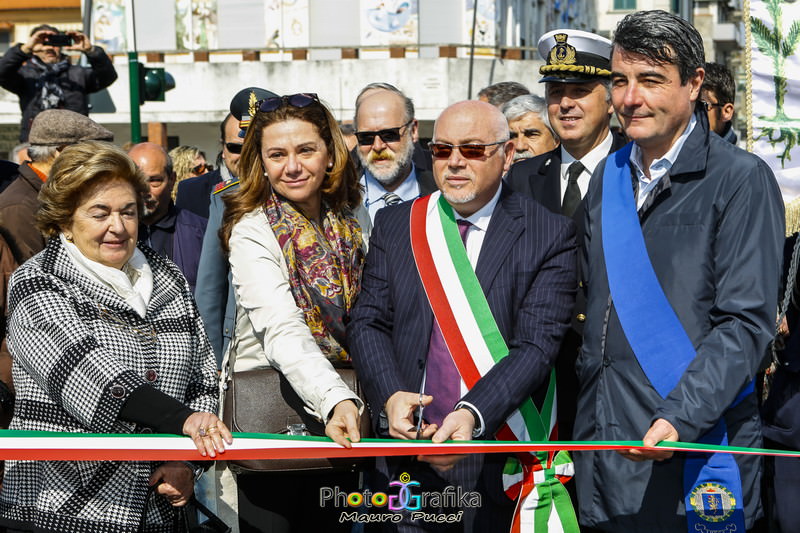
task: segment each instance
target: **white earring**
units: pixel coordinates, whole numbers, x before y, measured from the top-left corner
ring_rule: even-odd
[[[268,175],[266,171],[264,171],[263,176],[267,177]]]
[[[328,163],[328,168],[332,168],[333,167],[333,163],[332,161]]]

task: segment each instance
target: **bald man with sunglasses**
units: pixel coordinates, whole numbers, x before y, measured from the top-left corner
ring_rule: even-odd
[[[463,440],[493,439],[509,417],[524,405],[541,406],[561,339],[567,329],[577,286],[575,226],[571,220],[553,213],[502,184],[502,177],[513,160],[514,144],[509,140],[507,121],[498,109],[485,102],[467,101],[448,107],[436,121],[431,149],[437,193],[380,210],[376,218],[358,300],[347,329],[351,355],[368,399],[374,424],[380,436],[401,439]],[[378,460],[382,477],[373,484],[377,491],[406,472],[427,490],[441,490],[449,484],[482,494],[480,508],[422,509],[429,514],[465,512],[469,517],[453,531],[508,531],[516,503],[503,492],[502,472],[507,456],[421,456],[418,461],[395,459]],[[458,335],[468,336],[461,326],[470,322],[483,331],[495,331],[497,342],[488,362],[484,350],[458,350]],[[429,301],[426,294],[434,294],[437,280],[445,290],[467,293],[477,312],[461,317],[468,307]],[[432,523],[408,518],[398,531],[429,531]],[[479,379],[470,371],[472,367],[481,368]],[[451,266],[443,270],[433,264]]]
[[[422,195],[430,194],[437,189],[431,172],[422,168],[418,163],[425,158],[424,150],[417,145],[418,124],[414,116],[414,106],[412,100],[395,87],[386,83],[372,83],[363,88],[356,100],[355,123],[357,144],[354,153],[360,166],[360,181],[363,191],[364,203],[373,221],[378,210],[386,206],[415,199]]]

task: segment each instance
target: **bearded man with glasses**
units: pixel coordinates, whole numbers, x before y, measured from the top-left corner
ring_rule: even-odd
[[[482,439],[549,438],[550,423],[539,420],[540,431],[519,435],[505,423],[518,415],[527,422],[538,413],[548,394],[548,384],[561,340],[567,328],[577,287],[575,224],[505,186],[501,179],[513,160],[514,149],[503,114],[491,104],[467,100],[448,107],[436,121],[431,149],[437,193],[381,210],[376,217],[359,295],[347,331],[350,353],[369,402],[374,424],[381,436],[400,439],[465,440]],[[481,493],[480,507],[422,508],[431,516],[414,521],[406,515],[399,531],[429,531],[438,520],[429,517],[464,511],[463,518],[446,531],[508,532],[516,505],[509,497],[521,487],[503,487],[503,472],[508,456],[475,454],[467,456],[420,456],[415,463],[399,458],[378,458],[377,466],[381,477],[372,484],[377,491],[405,472],[429,492],[452,486]],[[426,297],[438,292],[446,295],[445,300]],[[531,465],[535,458],[529,454],[521,459]]]
[[[363,88],[356,100],[355,126],[358,145],[354,151],[361,166],[360,182],[364,195],[364,203],[373,221],[378,210],[386,206],[417,198],[435,191],[436,185],[431,172],[420,167],[420,159],[425,159],[424,150],[416,144],[418,124],[414,116],[414,106],[411,100],[394,86],[384,83],[373,83]]]

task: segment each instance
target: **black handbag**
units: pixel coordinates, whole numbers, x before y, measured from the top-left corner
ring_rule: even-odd
[[[175,531],[189,533],[230,533],[233,529],[229,526],[204,505],[193,495],[191,501],[185,506],[181,508],[177,514],[177,522]],[[197,510],[207,518],[203,522],[199,521]]]
[[[185,506],[179,507],[172,507],[174,512],[173,519],[173,531],[177,533],[230,533],[233,529],[223,521],[198,500],[194,494]],[[137,531],[144,531],[149,500],[155,492],[154,487],[149,487],[147,493],[144,511],[143,511]],[[201,522],[196,515],[198,511],[208,518]]]

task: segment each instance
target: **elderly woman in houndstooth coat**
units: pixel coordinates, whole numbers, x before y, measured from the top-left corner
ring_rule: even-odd
[[[17,393],[11,429],[93,433],[173,433],[191,436],[202,455],[213,457],[232,441],[229,430],[213,413],[217,410],[217,384],[214,357],[186,282],[176,266],[145,247],[137,248],[138,217],[148,188],[142,174],[124,152],[107,143],[91,142],[67,147],[57,159],[40,194],[42,206],[37,216],[40,229],[50,238],[45,249],[21,266],[12,276],[9,287],[8,343],[13,359],[13,376]],[[84,532],[172,532],[176,509],[189,501],[198,469],[193,463],[174,462],[42,461],[8,461],[0,499],[0,526],[13,531]]]

